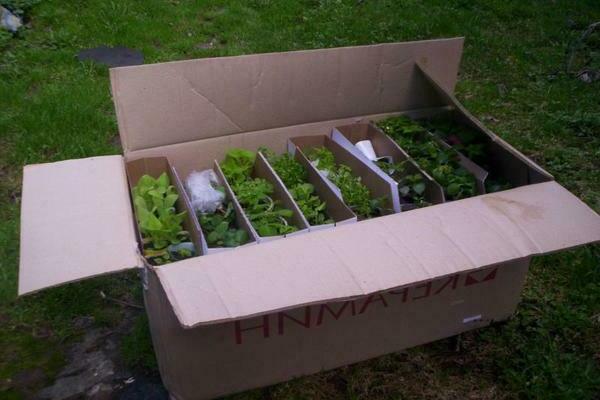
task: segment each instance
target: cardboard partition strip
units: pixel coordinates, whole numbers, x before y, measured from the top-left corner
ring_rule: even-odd
[[[131,193],[143,175],[148,175],[156,179],[163,173],[166,173],[170,180],[170,184],[174,187],[178,195],[175,205],[177,212],[187,212],[183,221],[183,227],[189,234],[194,247],[196,256],[204,255],[201,240],[201,232],[182,184],[177,173],[170,164],[167,158],[163,157],[153,157],[127,162],[126,169]],[[143,240],[137,224],[135,224],[137,231],[140,250],[143,255]],[[132,204],[136,218],[137,223],[138,217],[135,208]]]
[[[253,244],[257,244],[259,241],[259,236],[245,213],[227,179],[222,171],[218,162],[214,159],[213,168],[218,178],[225,188],[226,193],[228,198],[233,202],[236,213],[236,223],[250,234],[250,239]]]
[[[429,132],[421,132],[417,140],[421,141],[432,140],[443,148],[455,153],[459,160],[459,165],[472,175],[475,180],[477,193],[479,194],[485,194],[485,187],[484,182],[487,172],[462,155],[457,151],[442,140]],[[381,134],[389,137],[389,140],[393,141],[401,150],[405,154],[407,154],[417,167],[418,169],[423,171],[419,164],[415,161],[410,153],[404,149],[377,126],[373,123],[373,127],[378,130]],[[434,177],[432,179],[444,190]],[[446,196],[444,193],[444,202]]]
[[[319,147],[324,147],[331,151],[337,164],[345,165],[351,169],[353,174],[361,179],[361,182],[368,188],[371,193],[372,198],[385,198],[385,210],[383,210],[383,215],[394,213],[395,209],[393,202],[397,191],[397,183],[391,179],[387,180],[363,163],[354,155],[332,140],[327,136],[304,136],[290,138],[290,144],[303,152],[303,155],[308,158],[307,155],[311,149]],[[331,185],[337,193],[338,189],[331,183]]]
[[[302,152],[295,152],[294,157],[306,170],[308,175],[308,182],[312,184],[315,188],[315,191],[320,198],[326,202],[326,207],[327,213],[334,221],[336,225],[341,225],[358,221],[357,220],[357,216],[340,198],[327,182],[327,181],[311,164]]]
[[[377,157],[391,157],[393,163],[405,162],[406,170],[406,174],[412,175],[417,174],[421,175],[426,187],[424,194],[425,200],[431,204],[439,204],[445,201],[443,189],[429,174],[419,167],[397,143],[379,129],[372,122],[366,121],[364,122],[346,125],[334,128],[332,132],[332,139],[353,153],[367,165],[383,174],[387,174],[376,164],[370,160],[356,147],[356,143],[365,140],[370,140]],[[409,203],[398,194],[399,198],[401,211],[415,209],[414,205]]]
[[[309,224],[304,216],[302,212],[281,180],[270,166],[262,153],[258,151],[253,173],[255,177],[263,178],[269,182],[274,186],[274,198],[280,201],[284,207],[293,211],[292,222],[298,227],[298,231],[284,235],[289,236],[308,232]]]
[[[312,185],[314,190],[313,195],[316,195],[325,205],[325,215],[334,222],[316,225],[311,224],[307,216],[303,215],[309,226],[309,231],[331,228],[337,223],[343,224],[344,223],[355,222],[357,219],[356,215],[349,209],[326,182],[324,177],[312,168],[309,161],[299,152],[294,153],[296,154],[290,156],[303,167],[307,175],[306,183]],[[259,152],[263,157],[273,174],[275,174],[282,183],[293,199],[291,188],[285,184],[268,159],[260,150]],[[294,198],[294,202],[302,212],[301,208]]]
[[[477,186],[478,194],[486,194],[485,181],[490,173],[481,167],[467,157],[459,151],[435,135],[429,132],[430,136],[443,147],[453,152],[458,155],[460,161],[459,164],[466,170],[473,175],[476,181]]]
[[[487,160],[481,167],[487,167],[489,173],[486,179],[486,188],[488,187],[487,181],[499,179],[510,183],[511,187],[516,187],[536,183],[544,182],[553,179],[550,175],[542,173],[536,169],[532,169],[530,165],[510,151],[511,146],[489,131],[485,131],[480,128],[480,124],[476,124],[472,119],[471,114],[465,114],[458,108],[453,108],[448,110],[442,111],[434,117],[437,118],[446,118],[458,125],[461,125],[477,134],[481,137],[480,143],[484,145]]]
[[[249,222],[243,217],[243,213],[236,202],[233,201],[230,189],[224,184],[222,176],[213,168],[217,181],[217,184],[225,188],[225,199],[223,203],[224,206],[231,202],[233,206],[235,218],[236,227],[245,231],[248,235],[248,241],[241,246],[256,244],[256,239],[248,228]],[[185,184],[184,187],[183,194],[191,208],[194,216],[193,220],[198,226],[200,239],[203,250],[203,255],[208,255],[223,251],[231,250],[235,247],[211,246],[209,245],[202,225],[193,207],[190,195],[187,190],[187,186]],[[174,168],[176,172],[178,171]]]
[[[258,243],[270,241],[282,238],[288,236],[292,236],[299,233],[304,233],[308,231],[308,224],[291,196],[277,176],[270,169],[263,156],[261,160],[262,154],[258,153],[256,159],[250,178],[260,178],[264,179],[272,185],[274,190],[273,197],[273,201],[279,201],[283,207],[293,211],[291,220],[298,229],[296,232],[287,235],[267,236],[261,236],[258,231],[254,226],[247,213],[239,201],[237,195],[229,183],[217,161],[215,161],[216,169],[228,188],[231,190],[231,194],[237,204],[239,204],[245,219],[249,221],[250,225]]]

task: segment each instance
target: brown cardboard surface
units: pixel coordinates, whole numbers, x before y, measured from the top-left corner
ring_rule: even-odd
[[[158,268],[157,272],[177,316],[183,326],[190,327],[252,316],[314,303],[351,298],[451,274],[544,253],[552,252],[600,240],[600,216],[555,182],[547,182],[443,204],[357,223],[239,250],[234,253],[221,253],[210,257],[182,261],[167,268]],[[202,301],[196,301],[201,293]]]
[[[142,265],[137,249],[137,243],[122,156],[105,156],[43,164],[31,165],[24,167],[21,218],[19,295],[53,286],[94,276],[130,269]]]
[[[514,312],[525,280],[529,259],[521,259],[481,270],[462,273],[411,285],[395,290],[345,301],[319,304],[237,321],[185,329],[181,327],[155,274],[149,275],[149,290],[144,292],[156,352],[163,381],[173,398],[184,400],[206,399],[275,383],[352,363],[486,326],[492,322],[506,319]]]
[[[448,91],[453,92],[462,51],[463,38],[455,38],[351,47],[191,60],[149,65],[115,68],[110,70],[112,90],[124,152],[245,132],[364,115],[437,106],[437,97],[415,70],[415,61],[422,62]]]

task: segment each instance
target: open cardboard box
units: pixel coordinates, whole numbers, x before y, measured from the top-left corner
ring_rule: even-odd
[[[516,308],[531,257],[600,241],[600,216],[552,179],[548,173],[485,128],[453,96],[464,39],[456,38],[356,47],[195,60],[111,69],[110,75],[124,154],[26,166],[24,171],[21,222],[19,293],[24,294],[85,278],[135,268],[141,269],[146,307],[162,380],[174,399],[204,399],[237,392],[344,365],[452,335],[510,317]],[[497,161],[510,173],[514,189],[391,215],[154,267],[147,265],[139,252],[124,163],[156,155],[167,157],[182,177],[197,168],[209,168],[233,146],[256,150],[263,144],[282,153],[290,136],[327,135],[335,127],[366,119],[373,120],[403,113],[419,118],[450,110],[459,113],[503,150]]]

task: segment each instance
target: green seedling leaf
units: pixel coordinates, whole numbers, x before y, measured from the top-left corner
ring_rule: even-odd
[[[326,213],[326,203],[316,194],[314,186],[308,182],[308,173],[304,167],[288,153],[278,155],[266,148],[259,149],[265,156],[290,193],[305,217],[309,223],[314,226],[334,222]]]
[[[327,178],[340,189],[344,201],[361,219],[371,218],[382,214],[386,210],[382,205],[386,203],[385,201],[375,201],[374,203],[369,189],[361,182],[361,178],[354,175],[352,171],[348,166],[335,163],[335,158],[332,152],[328,149],[324,147],[318,147],[310,150],[307,156],[311,161],[315,162],[318,169],[328,171],[329,173]]]
[[[252,225],[260,236],[273,236],[287,234],[299,229],[292,224],[290,219],[293,215],[292,211],[281,207],[280,202],[271,197],[274,192],[273,185],[264,179],[251,177],[256,154],[242,149],[233,149],[228,152],[221,166],[225,175]]]
[[[141,234],[144,248],[144,255],[151,264],[162,265],[172,261],[172,257],[166,249],[171,245],[176,245],[189,238],[189,234],[182,227],[186,212],[176,213],[174,206],[178,198],[176,191],[171,185],[167,174],[163,173],[156,179],[148,175],[143,175],[133,189],[133,199],[138,226]]]

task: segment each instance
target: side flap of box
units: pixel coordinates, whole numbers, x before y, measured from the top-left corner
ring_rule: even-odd
[[[552,252],[600,240],[600,216],[555,182],[547,182],[453,202],[338,227],[216,255],[191,259],[157,269],[157,274],[182,325],[187,328],[270,313],[306,305],[358,297],[544,253]]]
[[[123,156],[103,156],[44,164],[29,165],[24,168],[21,213],[20,262],[18,291],[20,295],[50,287],[95,276],[133,268],[142,264],[138,254],[134,224],[124,165]]]

